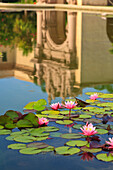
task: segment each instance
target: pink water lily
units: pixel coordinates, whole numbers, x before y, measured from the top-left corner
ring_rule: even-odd
[[[95,128],[97,127],[93,127],[92,123],[88,124],[88,123],[87,121],[86,125],[83,126],[83,130],[82,128],[79,129],[81,129],[83,133],[80,133],[86,136],[90,136],[95,134],[99,132],[95,131]]]
[[[70,109],[74,108],[74,107],[78,104],[72,101],[68,101],[66,102],[65,103],[65,108]]]
[[[58,110],[58,109],[62,108],[62,103],[61,105],[58,101],[58,103],[54,103],[49,106],[54,110]]]
[[[108,147],[113,149],[113,137],[108,139],[110,140],[105,142],[110,145],[110,147]]]
[[[39,123],[38,121],[39,125],[45,125],[43,124],[47,125],[49,122],[47,119],[42,117],[43,118],[39,118]]]
[[[95,100],[98,98],[98,94],[96,93],[92,95],[91,94],[90,99]]]

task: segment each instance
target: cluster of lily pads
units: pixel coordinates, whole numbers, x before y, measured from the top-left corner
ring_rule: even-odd
[[[4,115],[0,116],[0,135],[9,135],[5,138],[14,142],[8,146],[8,148],[13,149],[18,149],[20,153],[25,154],[36,154],[46,152],[53,152],[57,154],[64,155],[71,155],[78,154],[84,160],[91,160],[95,158],[99,160],[105,161],[110,162],[108,161],[113,161],[113,137],[112,139],[113,131],[113,124],[112,126],[113,118],[113,94],[96,93],[92,92],[87,92],[86,95],[88,95],[89,99],[85,101],[79,100],[78,98],[72,99],[68,99],[63,103],[59,103],[51,104],[49,108],[47,105],[46,100],[42,99],[32,102],[28,103],[24,108],[25,115],[19,112],[11,110],[7,111]],[[63,137],[66,141],[63,146],[55,147],[53,142],[52,146],[45,143],[44,141],[53,139],[51,138],[59,138],[60,141]],[[60,133],[60,129],[63,125],[66,128],[72,129],[73,133],[72,132],[66,133]],[[51,122],[56,123],[57,127],[51,126]],[[17,129],[17,131],[14,130]]]

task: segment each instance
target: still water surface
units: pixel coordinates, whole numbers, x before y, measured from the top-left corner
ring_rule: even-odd
[[[113,45],[112,47],[113,39],[113,17],[111,16],[104,17],[99,14],[90,14],[78,12],[67,12],[47,11],[27,12],[25,11],[20,13],[2,11],[0,14],[0,86],[0,115],[4,114],[8,109],[17,110],[23,112],[23,108],[28,102],[37,100],[43,98],[47,100],[48,105],[54,102],[62,102],[65,98],[78,96],[80,99],[84,100],[88,99],[84,92],[93,91],[99,91],[107,93],[113,93]],[[18,151],[7,149],[7,145],[13,142],[5,140],[5,136],[0,136],[0,169],[5,170],[11,169],[14,170],[32,170],[36,169],[43,170],[59,170],[63,169],[67,170],[71,169],[84,170],[96,170],[94,169],[109,170],[113,169],[112,163],[106,163],[96,160],[95,158],[89,162],[81,160],[81,156],[76,155],[70,156],[65,156],[55,155],[53,152],[44,154],[32,155],[21,155]],[[56,147],[63,146],[66,141],[65,139],[60,140],[56,138],[46,141],[50,145],[54,144]],[[57,125],[51,122],[51,125],[59,126],[62,133],[68,133],[69,129],[63,125]]]

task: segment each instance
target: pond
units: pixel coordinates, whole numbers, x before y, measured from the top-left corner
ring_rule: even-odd
[[[47,115],[49,122],[48,127],[54,127],[57,129],[52,132],[46,128],[46,133],[50,132],[46,139],[40,141],[56,148],[65,146],[68,141],[73,140],[73,137],[66,137],[62,134],[72,135],[75,133],[79,135],[81,131],[80,129],[87,121],[92,122],[94,126],[97,126],[98,132],[96,139],[91,139],[93,147],[101,143],[98,152],[85,151],[83,147],[75,147],[82,150],[74,154],[59,154],[57,150],[50,152],[42,152],[38,154],[26,154],[20,153],[20,150],[10,149],[11,144],[22,143],[22,136],[18,136],[19,139],[9,140],[10,133],[5,135],[0,135],[0,168],[3,170],[13,169],[11,170],[29,170],[33,169],[46,170],[58,170],[63,169],[67,170],[72,169],[82,170],[95,169],[105,170],[112,169],[112,162],[99,161],[95,155],[102,153],[110,153],[107,151],[113,151],[106,148],[101,149],[105,142],[109,140],[113,133],[112,129],[113,121],[112,117],[113,85],[113,16],[108,14],[97,14],[67,11],[39,11],[35,12],[31,11],[25,11],[19,12],[2,10],[0,13],[0,115],[4,115],[9,110],[17,111],[25,114],[25,106],[30,102],[37,101],[41,99],[45,99],[47,103],[47,107],[50,111],[50,105],[57,102],[62,103],[67,99],[71,100],[76,98],[80,106],[75,107],[71,116],[75,115],[75,117],[68,117],[68,111],[61,110],[59,114],[60,118],[52,113],[53,115]],[[91,92],[97,93],[99,98],[93,101],[90,99]],[[87,142],[86,138],[81,138],[74,138],[74,139]],[[20,130],[17,128],[12,128],[12,133]],[[106,132],[99,132],[100,128],[106,130]],[[67,123],[63,123],[61,119],[68,120]],[[27,136],[26,132],[32,134],[28,130],[23,132]],[[91,117],[97,120],[95,121],[91,121]],[[74,120],[69,124],[69,119]],[[45,111],[40,114],[46,115]],[[0,134],[2,134],[3,130],[0,130]],[[75,128],[72,127],[74,122]],[[87,101],[84,105],[83,101]],[[80,107],[83,103],[84,107]],[[108,103],[111,103],[110,108]],[[104,95],[108,93],[110,95]]]

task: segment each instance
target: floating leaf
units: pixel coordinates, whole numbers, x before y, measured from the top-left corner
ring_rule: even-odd
[[[41,114],[45,114],[49,115],[47,114],[52,115],[50,114],[54,115],[57,115],[61,112],[53,110],[44,110],[46,111],[42,111]]]
[[[91,118],[92,116],[84,114],[82,114],[78,117],[80,118],[84,118],[82,119],[87,118]]]
[[[16,136],[21,135],[26,133],[22,131],[16,131],[18,132],[13,132],[9,135],[14,136]],[[28,132],[28,134],[29,134],[29,133]]]
[[[5,138],[7,139],[5,140],[8,140],[13,141],[14,137],[13,136],[9,136]]]
[[[102,121],[103,120],[95,119],[91,118],[93,119],[85,119],[84,122],[95,123],[101,123]]]
[[[65,125],[63,124],[68,125],[73,123],[73,121],[69,120],[59,120],[61,121],[56,121],[56,123],[61,124],[62,124]]]
[[[83,137],[79,134],[73,133],[65,133],[67,134],[62,134],[61,136],[62,138],[71,139],[76,139],[81,138]]]
[[[61,115],[49,115],[46,117],[53,119],[63,119],[65,117]]]
[[[24,148],[26,149],[21,149],[19,152],[23,154],[37,154],[41,152],[42,151],[36,148]]]
[[[107,134],[109,132],[107,130],[103,129],[97,129],[95,130],[99,133],[97,134]]]
[[[19,117],[17,113],[15,112],[17,111],[10,110],[8,111],[4,114],[8,116],[13,120]]]
[[[100,92],[87,92],[84,94],[89,95],[94,95],[95,93],[99,95],[100,95],[104,94]]]
[[[0,131],[0,135],[6,135],[11,133],[11,131],[10,130],[2,129]]]
[[[101,151],[103,149],[99,148],[94,148],[82,147],[81,150],[85,152],[96,153]]]
[[[100,153],[102,154],[97,154],[96,157],[97,159],[103,161],[108,162],[113,161],[113,157],[110,153],[109,156],[105,153]]]
[[[47,148],[49,145],[45,143],[41,143],[43,142],[39,143],[41,142],[37,142],[33,143],[27,144],[28,149],[29,148],[31,147],[34,148],[32,147],[40,149],[45,148]]]
[[[13,129],[16,128],[16,124],[12,124],[8,123],[5,125],[5,128],[9,129]]]
[[[49,146],[43,149],[41,149],[41,152],[49,152],[54,151],[54,147],[53,146]]]
[[[45,105],[47,105],[47,103],[45,99],[42,99],[38,100],[38,101],[34,103],[33,109],[38,110],[36,111],[41,111],[45,109]]]
[[[33,124],[28,120],[19,120],[16,125],[17,125],[18,128],[22,128],[25,127],[23,128],[28,127],[33,127]]]
[[[69,114],[69,111],[67,110],[63,111],[60,111],[60,114],[66,115]],[[71,110],[71,114],[74,114],[76,112],[72,111]]]
[[[34,103],[36,102],[31,102],[27,104],[24,108],[25,109],[33,109]]]
[[[65,146],[61,147],[55,148],[56,153],[58,154],[67,155],[72,155],[77,153],[80,152],[80,149],[76,148],[72,148],[70,149],[68,148],[70,147]]]
[[[12,121],[11,118],[6,115],[2,115],[1,117],[0,115],[0,125],[4,125],[3,126],[8,123],[14,124],[13,123],[13,119]]]
[[[33,113],[31,113],[27,114],[24,118],[24,120],[28,120],[32,123],[34,127],[38,127],[39,126],[38,121],[37,115],[36,117]]]
[[[82,128],[82,124],[76,124],[72,127],[75,129],[80,129],[81,126]]]
[[[50,134],[52,137],[59,137],[63,134],[62,133],[54,132]]]
[[[43,136],[45,137],[36,137],[36,141],[42,141],[48,139],[48,136]]]
[[[12,144],[8,145],[8,148],[13,149],[21,149],[26,148],[26,144],[16,143],[17,144]]]
[[[41,127],[42,130],[48,132],[58,131],[60,129],[53,126],[47,126],[45,127]]]
[[[3,129],[5,127],[1,125],[0,124],[0,129]]]
[[[27,143],[32,142],[36,140],[36,138],[31,136],[19,135],[21,136],[18,136],[14,137],[14,140],[18,142],[20,142]]]
[[[72,141],[68,141],[66,144],[66,145],[73,146],[77,145],[79,147],[80,146],[84,146],[88,144],[88,142],[86,141],[78,140],[74,140]]]

